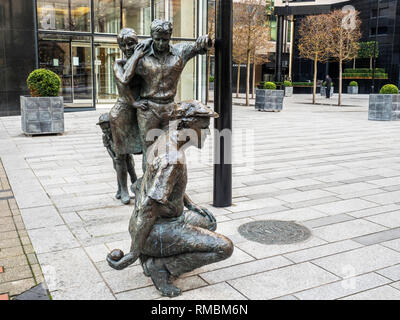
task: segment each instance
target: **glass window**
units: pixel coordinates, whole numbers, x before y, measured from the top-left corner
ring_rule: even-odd
[[[122,13],[123,27],[129,27],[134,29],[138,35],[150,35],[151,13],[151,0],[123,0],[123,6]]]
[[[120,7],[120,0],[95,0],[94,5],[95,32],[102,33],[118,33],[120,29],[120,14],[121,16]]]
[[[190,60],[189,60],[184,69],[181,75],[180,80],[177,87],[177,92],[176,96],[175,101],[180,101],[196,99],[196,62],[198,58],[196,57]],[[181,43],[184,41],[171,41],[171,45]]]
[[[62,82],[61,87],[65,105],[69,107],[91,107],[93,102],[92,54],[91,45],[91,37],[39,34],[39,67],[49,69],[56,73],[60,76]]]
[[[117,44],[116,38],[95,37],[95,72],[97,88],[97,102],[102,103],[107,103],[114,102],[118,96],[117,88],[113,70],[113,65],[116,59],[121,58],[121,52]]]
[[[197,1],[193,0],[155,0],[155,8],[154,10],[156,19],[163,19],[171,21],[173,24],[173,37],[190,38],[196,38],[196,21],[197,16],[196,5]]]
[[[60,30],[89,32],[91,31],[90,18],[90,0],[38,0],[37,4],[38,20],[38,25],[39,29],[48,30]]]

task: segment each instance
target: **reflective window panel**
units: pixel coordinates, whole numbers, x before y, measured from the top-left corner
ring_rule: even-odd
[[[93,107],[93,101],[92,61],[91,46],[91,42],[90,37],[67,36],[59,35],[53,35],[39,34],[39,67],[49,69],[58,74],[61,79],[61,85],[62,95],[64,98],[64,102],[67,107]]]
[[[38,28],[42,30],[51,30],[72,31],[91,32],[90,15],[91,10],[90,8],[90,0],[37,0]]]
[[[173,37],[190,38],[196,38],[196,21],[197,13],[196,9],[197,5],[197,0],[154,0],[155,6],[154,10],[156,19],[163,19],[171,21],[173,24]]]
[[[100,33],[113,33],[115,34],[119,32],[120,28],[121,19],[120,18],[121,13],[120,9],[120,5],[121,1],[119,0],[95,0],[94,3],[95,32]]]
[[[134,29],[138,35],[150,35],[151,13],[151,0],[124,0],[123,3],[122,17],[123,23],[123,27],[129,27]]]

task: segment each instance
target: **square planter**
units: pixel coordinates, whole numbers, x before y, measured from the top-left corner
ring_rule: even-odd
[[[214,90],[214,82],[209,82],[209,89],[210,91]]]
[[[347,89],[347,93],[350,94],[358,94],[358,86],[348,86]]]
[[[63,133],[64,131],[64,110],[63,97],[40,97],[20,96],[21,110],[21,128],[24,133],[30,135],[36,134]]]
[[[321,87],[320,91],[321,95],[322,96],[326,96],[326,87],[322,86]],[[334,87],[331,87],[331,89],[330,96],[332,97],[334,93]]]
[[[255,109],[259,110],[260,111],[281,111],[283,107],[284,91],[285,90],[272,90],[260,89],[256,89],[256,94]]]
[[[285,97],[291,97],[293,94],[293,87],[285,87]]]
[[[400,94],[391,95],[389,94],[371,94],[369,97],[369,108],[368,119],[370,120],[385,121],[389,121],[400,120]]]

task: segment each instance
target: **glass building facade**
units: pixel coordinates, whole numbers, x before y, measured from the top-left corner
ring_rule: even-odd
[[[153,19],[165,19],[173,22],[172,44],[185,41],[192,42],[196,40],[198,36],[207,32],[205,23],[207,15],[206,1],[200,0],[34,0],[36,9],[37,55],[37,63],[38,67],[52,70],[59,75],[62,81],[62,93],[66,107],[77,108],[91,108],[100,103],[113,103],[117,97],[117,92],[112,67],[114,61],[122,56],[117,44],[117,35],[121,28],[128,27],[133,28],[141,39],[149,38],[150,34],[150,24]],[[206,70],[204,57],[197,57],[189,62],[184,69],[178,88],[177,100],[196,99],[202,99],[205,94],[203,84]]]

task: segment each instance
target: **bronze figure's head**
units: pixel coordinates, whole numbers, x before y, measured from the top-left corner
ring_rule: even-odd
[[[138,43],[138,38],[136,33],[133,29],[129,28],[125,28],[120,31],[120,32],[117,39],[119,47],[123,52],[126,57],[128,59],[133,55],[135,47]]]
[[[171,37],[173,29],[172,23],[168,21],[156,19],[152,22],[151,27],[151,36],[153,40],[155,50],[162,53],[168,50]]]

